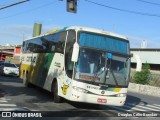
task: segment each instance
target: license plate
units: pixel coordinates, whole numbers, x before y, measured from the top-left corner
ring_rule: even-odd
[[[98,98],[97,101],[99,103],[107,103],[107,99],[102,98]]]

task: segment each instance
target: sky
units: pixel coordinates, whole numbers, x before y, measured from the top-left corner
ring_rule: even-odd
[[[88,27],[95,28],[116,33],[128,37],[130,44],[131,48],[140,48],[142,41],[146,40],[147,44],[147,48],[160,48],[160,0],[78,0],[77,13],[71,13],[66,11],[66,0],[32,0],[10,7],[4,9],[0,9],[0,45],[4,45],[8,44],[13,45],[22,44],[23,40],[28,38],[32,36],[33,28],[34,23],[42,23],[42,32],[46,32],[51,30],[55,28],[60,28],[68,26],[83,26]],[[17,2],[22,0],[0,0],[0,8],[7,5]]]

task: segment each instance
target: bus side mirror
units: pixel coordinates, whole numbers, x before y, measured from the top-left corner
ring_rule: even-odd
[[[79,45],[76,41],[73,46],[72,59],[71,58],[72,62],[77,62],[78,61],[79,49]]]

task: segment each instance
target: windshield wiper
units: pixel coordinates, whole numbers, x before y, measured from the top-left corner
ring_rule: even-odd
[[[107,77],[107,75],[111,72],[112,75],[115,82],[116,86],[118,86],[118,82],[113,72],[113,70],[107,69],[106,69],[104,77],[104,85],[106,83],[107,79],[111,78],[109,77],[111,76]]]
[[[117,86],[118,86],[118,82],[113,72],[113,70],[111,70],[112,75]]]

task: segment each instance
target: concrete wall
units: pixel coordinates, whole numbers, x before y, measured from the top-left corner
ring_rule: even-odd
[[[135,51],[131,50],[131,53],[133,53],[133,56],[136,55],[138,55],[139,56],[142,63],[146,63],[146,62],[150,64],[160,64],[160,51]],[[136,57],[133,57],[131,59],[132,64],[133,63],[137,63],[136,59],[134,58]]]
[[[142,85],[133,83],[129,83],[128,91],[135,92],[142,94],[151,95],[152,96],[156,96],[160,97],[160,87],[156,87],[147,85]]]

